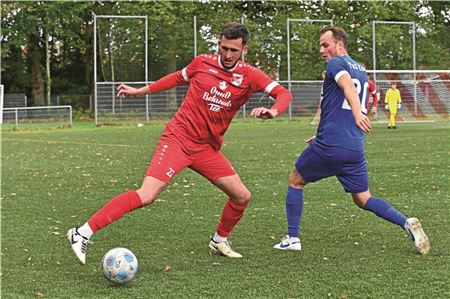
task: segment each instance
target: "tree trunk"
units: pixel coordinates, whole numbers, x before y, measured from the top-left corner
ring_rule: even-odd
[[[45,104],[44,97],[44,82],[42,74],[41,65],[41,53],[39,52],[39,48],[32,46],[39,44],[39,38],[32,38],[30,44],[29,52],[31,61],[32,83],[32,89],[31,93],[34,100],[34,106],[42,106]]]
[[[47,106],[51,106],[51,88],[52,84],[51,75],[50,64],[51,54],[51,50],[49,44],[49,40],[48,31],[45,35],[45,41],[46,61],[46,71],[47,79],[46,83],[47,99]]]

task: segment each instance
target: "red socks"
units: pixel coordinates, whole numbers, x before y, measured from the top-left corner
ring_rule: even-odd
[[[224,237],[228,237],[228,236],[234,228],[235,226],[242,217],[246,208],[248,207],[248,204],[242,206],[235,203],[229,198],[223,209],[222,214],[217,227],[217,232],[220,236]]]
[[[88,221],[90,227],[94,233],[98,230],[108,225],[116,220],[120,218],[124,215],[144,205],[143,204],[139,195],[135,190],[131,190],[117,196],[112,199],[105,205],[94,214]]]

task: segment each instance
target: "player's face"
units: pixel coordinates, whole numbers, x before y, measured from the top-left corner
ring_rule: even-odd
[[[237,62],[240,58],[242,54],[246,54],[248,50],[247,46],[243,45],[242,38],[234,39],[228,39],[222,36],[218,43],[219,49],[220,49],[221,61],[222,64],[225,68],[230,69],[234,67]]]
[[[341,54],[343,47],[343,42],[341,41],[336,42],[331,31],[326,32],[320,36],[320,53],[323,58],[327,61],[331,59],[332,57],[341,55],[342,53]]]

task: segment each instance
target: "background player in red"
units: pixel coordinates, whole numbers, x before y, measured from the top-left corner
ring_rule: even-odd
[[[372,103],[371,114],[374,115],[377,113],[378,97],[375,84],[370,76],[369,77],[368,83],[369,83],[368,87],[369,91],[368,100],[370,99],[370,95],[372,95],[373,102]],[[369,101],[368,102],[369,104]]]
[[[185,69],[170,74],[149,85],[138,89],[122,84],[117,88],[119,96],[140,96],[169,89],[179,85],[189,85],[188,91],[180,108],[164,129],[144,178],[142,185],[138,190],[131,190],[115,197],[100,209],[80,227],[70,229],[67,235],[73,251],[81,263],[85,265],[87,248],[90,239],[95,232],[137,208],[153,203],[163,189],[176,174],[184,168],[189,167],[203,176],[225,193],[229,198],[224,207],[215,234],[209,244],[211,252],[233,258],[243,257],[229,246],[227,238],[247,208],[251,194],[220,149],[223,140],[223,136],[236,112],[245,104],[254,92],[266,92],[275,99],[275,104],[270,108],[260,107],[252,110],[251,115],[263,119],[273,118],[287,109],[292,99],[290,92],[285,88],[256,68],[240,60],[241,55],[248,52],[246,44],[250,34],[243,24],[233,22],[224,26],[218,45],[221,54],[209,54],[197,56]]]

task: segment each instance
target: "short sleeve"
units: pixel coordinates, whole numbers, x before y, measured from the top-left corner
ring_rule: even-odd
[[[251,81],[251,85],[254,92],[264,92],[268,94],[277,86],[280,84],[269,77],[263,72],[260,70],[256,68],[252,67],[250,74]]]
[[[190,81],[190,78],[192,78],[198,70],[200,65],[201,65],[204,58],[200,55],[195,58],[194,59],[190,64],[181,70],[181,72],[182,76],[185,81]]]
[[[348,70],[348,66],[346,62],[342,59],[338,57],[334,57],[328,61],[326,69],[326,76],[327,76],[331,78],[335,81],[337,82],[341,76],[345,74],[349,74]]]

